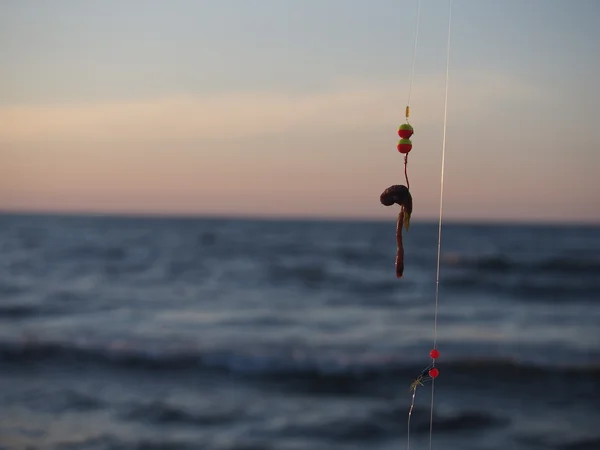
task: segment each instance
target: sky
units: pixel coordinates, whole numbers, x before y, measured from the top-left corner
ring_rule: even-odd
[[[312,217],[383,219],[395,217],[396,209],[379,204],[379,194],[391,184],[404,184],[402,157],[396,149],[398,125],[402,123],[410,89],[418,0],[187,0],[19,1],[0,3],[0,211],[16,211]],[[600,3],[596,0],[561,1],[545,0],[453,0],[443,204],[446,220],[600,222],[600,88]],[[422,0],[411,100],[411,123],[415,129],[408,169],[414,204],[413,221],[436,220],[439,214],[449,1]]]

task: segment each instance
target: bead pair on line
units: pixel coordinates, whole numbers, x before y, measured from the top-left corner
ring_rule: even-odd
[[[410,387],[410,391],[414,392],[418,386],[424,386],[423,382],[424,383],[433,380],[439,376],[439,370],[435,366],[435,361],[439,356],[439,351],[436,349],[432,349],[430,352],[430,356],[432,359],[432,363],[424,369],[416,379],[411,383]]]

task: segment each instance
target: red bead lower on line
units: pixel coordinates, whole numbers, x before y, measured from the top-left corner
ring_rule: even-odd
[[[397,149],[400,153],[405,154],[409,153],[411,151],[412,147],[412,142],[408,139],[401,139],[397,145]]]

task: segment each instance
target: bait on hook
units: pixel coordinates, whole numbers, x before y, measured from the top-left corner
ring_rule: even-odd
[[[396,230],[396,236],[397,248],[396,261],[395,265],[397,278],[402,278],[404,269],[404,255],[402,231],[403,227],[408,231],[410,224],[410,220],[413,204],[411,195],[407,187],[403,185],[393,185],[386,189],[380,196],[380,201],[383,205],[388,206],[395,204],[401,205],[401,209],[398,215]]]

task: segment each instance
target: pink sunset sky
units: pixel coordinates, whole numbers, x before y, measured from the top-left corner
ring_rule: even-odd
[[[379,195],[388,185],[403,183],[402,160],[395,147],[408,93],[417,2],[273,2],[150,2],[142,4],[131,2],[22,2],[4,2],[0,7],[0,201],[1,211],[18,211],[378,218],[392,218],[395,212],[379,204]],[[600,108],[600,61],[600,6],[591,0],[567,11],[561,1],[465,2],[454,0],[444,204],[444,216],[452,220],[526,220],[600,222],[598,123]],[[415,205],[413,221],[438,218],[448,2],[423,2],[412,100],[413,148],[409,158],[409,173]]]

